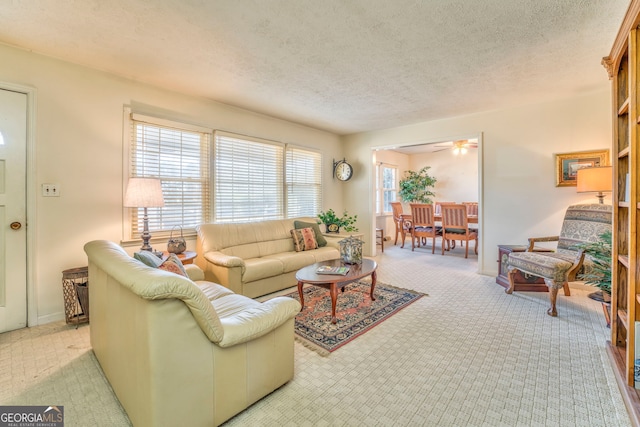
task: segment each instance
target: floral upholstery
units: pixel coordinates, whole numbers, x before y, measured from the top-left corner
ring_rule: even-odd
[[[611,205],[597,204],[586,204],[584,205],[572,205],[567,209],[558,241],[557,251],[555,253],[549,252],[514,252],[509,255],[508,264],[508,270],[516,269],[526,273],[544,278],[549,287],[560,289],[568,279],[568,274],[578,258],[577,244],[597,241],[602,233],[611,229],[612,209]],[[589,256],[585,256],[580,272],[588,271],[592,267],[592,262]]]
[[[523,252],[519,253],[514,253],[510,254],[508,262],[508,268],[512,269],[514,268],[532,275],[538,276],[552,280],[555,287],[562,288],[569,270],[572,266],[576,256],[558,253],[549,253],[529,252]],[[511,254],[517,254],[517,256],[512,257]]]

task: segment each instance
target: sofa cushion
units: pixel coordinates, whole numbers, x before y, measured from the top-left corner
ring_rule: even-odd
[[[169,256],[158,268],[162,270],[171,272],[185,277],[189,277],[187,273],[179,258],[174,254],[172,252]]]
[[[264,258],[275,259],[279,260],[282,264],[283,268],[283,272],[288,273],[286,272],[296,271],[300,269],[316,262],[314,254],[317,251],[313,251],[297,252],[286,252],[270,255]]]
[[[561,288],[566,278],[568,270],[572,267],[575,255],[570,255],[555,253],[520,252],[509,254],[508,263],[509,268],[515,268],[527,273],[555,281],[555,285]]]
[[[246,283],[264,278],[280,275],[284,272],[283,263],[277,259],[266,257],[261,258],[254,258],[245,260],[245,271],[241,279]]]
[[[149,251],[138,251],[133,254],[134,258],[140,261],[146,265],[154,268],[158,268],[162,263],[162,259],[153,253]]]
[[[326,246],[328,247],[319,248],[316,250],[309,252],[305,252],[314,256],[315,262],[327,261],[328,260],[339,259],[340,255],[339,251],[335,248],[331,246]]]
[[[290,230],[291,235],[293,239],[294,249],[298,252],[309,250],[313,250],[318,248],[318,244],[315,238],[315,234],[312,228],[304,228],[300,229],[294,229]]]
[[[230,295],[235,295],[232,291],[225,287],[221,285],[205,281],[195,282],[202,291],[209,301],[213,301],[219,298]]]
[[[294,222],[294,226],[296,229],[311,228],[313,229],[318,246],[319,247],[323,247],[327,245],[327,241],[323,235],[321,231],[318,223],[314,223],[295,220]]]

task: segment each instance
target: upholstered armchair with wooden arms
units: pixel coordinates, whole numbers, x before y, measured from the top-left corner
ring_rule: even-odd
[[[570,295],[568,282],[573,281],[578,273],[588,271],[592,265],[591,258],[585,255],[583,251],[577,248],[578,244],[598,241],[602,233],[611,229],[612,209],[611,205],[596,204],[571,205],[567,209],[559,236],[537,237],[528,239],[529,244],[526,252],[514,252],[509,255],[507,265],[510,287],[504,291],[511,295],[515,287],[515,276],[518,271],[543,278],[549,289],[550,307],[547,312],[550,316],[557,317],[556,301],[559,289],[563,288],[566,296]],[[556,252],[533,252],[534,244],[540,242],[553,242],[558,241]]]

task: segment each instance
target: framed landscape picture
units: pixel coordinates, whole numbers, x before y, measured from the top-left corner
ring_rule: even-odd
[[[556,154],[556,187],[577,186],[577,171],[582,168],[590,167],[609,166],[609,150],[596,150],[592,151],[576,152],[572,153]]]

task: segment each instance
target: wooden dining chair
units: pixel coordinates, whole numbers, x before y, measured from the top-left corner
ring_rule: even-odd
[[[401,236],[402,240],[401,247],[404,247],[405,240],[406,234],[410,233],[410,225],[405,219],[401,202],[391,202],[393,216],[393,220],[395,225],[395,238],[394,245],[396,245],[398,241],[398,236]]]
[[[478,215],[478,202],[463,202],[461,203],[467,207],[467,215],[471,215],[476,216]]]
[[[445,249],[445,244],[449,241],[466,241],[465,250],[465,258],[468,258],[469,240],[475,240],[475,254],[478,254],[478,234],[476,230],[469,229],[466,206],[460,204],[458,205],[442,205],[442,255],[444,255]]]
[[[434,212],[435,216],[441,216],[442,214],[442,205],[456,204],[454,203],[456,202],[435,202],[434,207],[435,205],[435,210]]]
[[[435,225],[434,214],[434,206],[431,204],[410,204],[411,212],[411,227],[410,227],[412,243],[412,251],[414,251],[416,239],[417,239],[419,248],[423,239],[432,238],[432,254],[435,253],[435,239],[439,232]]]

